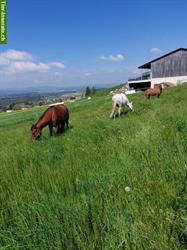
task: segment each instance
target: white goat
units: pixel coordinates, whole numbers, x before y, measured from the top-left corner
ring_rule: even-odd
[[[126,95],[122,93],[118,94],[115,94],[112,98],[112,107],[113,105],[112,111],[110,115],[110,118],[113,118],[113,116],[115,120],[116,113],[115,111],[118,106],[118,114],[120,118],[121,111],[123,107],[128,106],[133,112],[133,109],[134,111],[133,106],[131,101],[130,103]]]

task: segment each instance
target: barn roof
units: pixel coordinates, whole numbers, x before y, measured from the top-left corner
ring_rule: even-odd
[[[144,69],[150,69],[151,67],[151,63],[152,63],[163,58],[168,56],[181,50],[187,51],[187,48],[179,48],[166,54],[153,60],[142,65],[137,68]]]

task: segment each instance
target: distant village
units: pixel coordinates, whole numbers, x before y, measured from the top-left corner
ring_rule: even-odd
[[[67,101],[73,101],[77,99],[80,99],[80,96],[72,96],[68,97],[69,96],[61,98],[46,99],[42,99],[38,101],[27,101],[23,103],[19,103],[15,104],[13,103],[5,105],[0,105],[0,112],[10,112],[18,110],[26,110],[35,106],[49,105],[53,103]]]
[[[0,99],[0,112],[6,112],[8,113],[13,111],[22,110],[26,110],[35,106],[52,105],[50,104],[65,102],[63,101],[73,102],[82,98],[88,98],[95,94],[97,92],[96,91],[95,87],[89,88],[91,87],[87,86],[85,91],[81,93],[82,92],[75,92],[63,94],[59,96],[59,93],[57,93],[42,95],[41,94],[36,96],[34,95],[26,95],[14,97],[5,97]]]
[[[78,93],[77,95],[70,95],[54,98],[41,97],[39,100],[32,100],[32,98],[27,98],[28,100],[21,102],[20,98],[10,99],[10,103],[8,104],[1,104],[0,107],[0,112],[10,112],[20,110],[26,110],[35,106],[39,106],[48,105],[59,102],[68,101],[74,101],[78,99],[82,98],[82,95]]]

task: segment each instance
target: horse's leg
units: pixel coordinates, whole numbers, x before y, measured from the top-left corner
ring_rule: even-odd
[[[110,115],[110,118],[113,118],[113,109]]]
[[[112,116],[114,119],[115,121],[116,116],[116,112],[114,112]]]
[[[111,112],[110,117],[111,119],[113,116],[116,117],[114,115],[116,107],[116,104],[115,106],[114,104]]]
[[[125,114],[125,105],[123,105],[122,108],[122,113]],[[127,107],[128,107],[128,106],[127,105]]]
[[[61,128],[60,133],[63,133],[65,124],[65,122],[61,122]]]
[[[116,116],[118,112],[117,110],[117,106],[116,106],[113,113],[114,120],[115,120]]]
[[[66,127],[68,130],[69,126],[69,119],[67,119],[66,122]]]
[[[119,106],[118,110],[118,114],[120,118],[122,108],[123,107]]]
[[[60,134],[61,132],[61,124],[58,124],[57,127],[57,134]]]
[[[51,137],[53,133],[53,127],[50,123],[49,125],[49,129],[50,135]]]
[[[110,115],[110,118],[114,117],[113,116],[113,107]]]

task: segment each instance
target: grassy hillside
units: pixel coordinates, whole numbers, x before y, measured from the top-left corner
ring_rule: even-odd
[[[90,100],[82,100],[69,104],[71,122],[74,127],[61,136],[49,137],[48,128],[44,129],[42,140],[32,143],[30,127],[42,113],[45,107],[35,108],[25,111],[6,114],[0,114],[0,215],[0,249],[127,249],[163,249],[185,249],[187,245],[187,106],[187,86],[165,89],[160,99],[144,100],[142,92],[129,97],[134,103],[135,112],[129,112],[114,121],[109,119],[111,108],[111,100],[106,91],[98,94]],[[130,192],[126,192],[126,187],[130,188]]]

